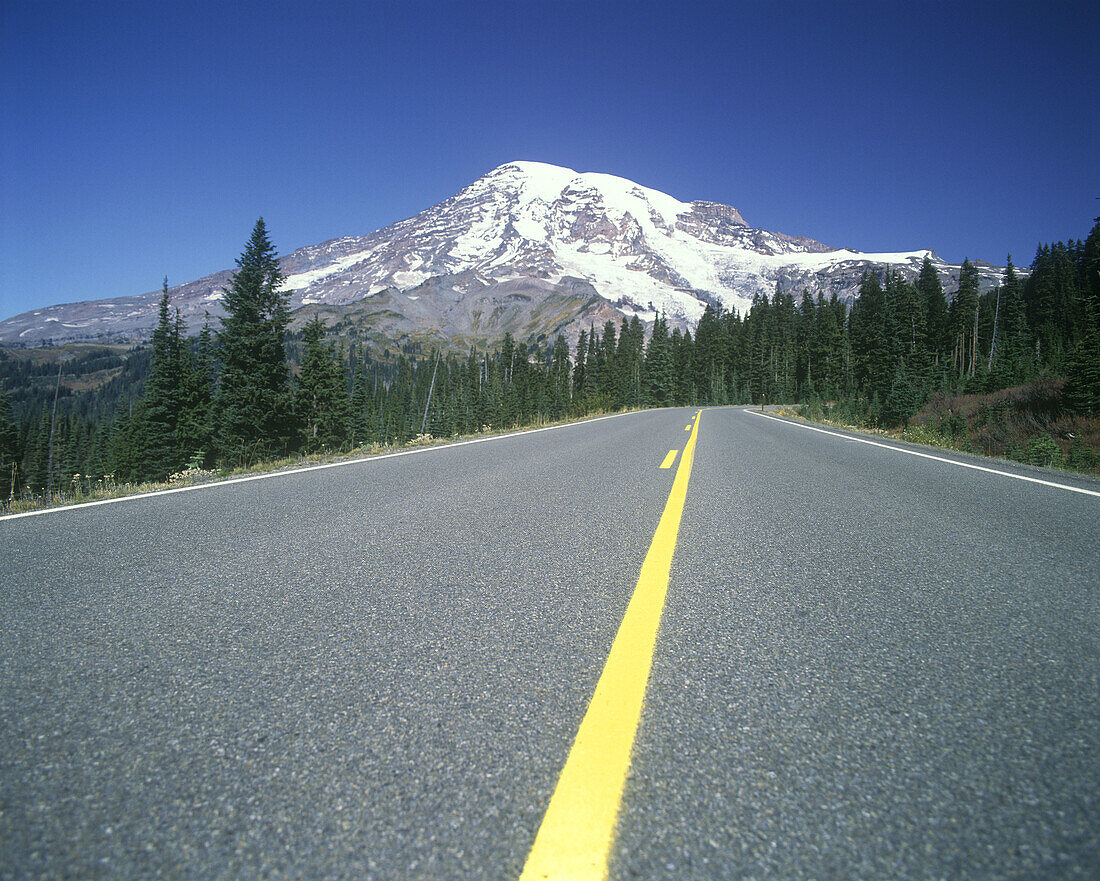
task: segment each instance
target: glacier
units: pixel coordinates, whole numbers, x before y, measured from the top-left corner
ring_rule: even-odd
[[[809,238],[753,228],[736,207],[715,202],[682,200],[624,178],[600,172],[582,172],[542,162],[513,161],[493,169],[441,203],[367,235],[349,236],[298,249],[280,259],[291,307],[387,339],[428,338],[457,346],[490,345],[508,332],[521,339],[543,340],[562,332],[573,340],[584,327],[635,315],[648,323],[663,313],[671,325],[691,329],[710,303],[745,312],[755,297],[780,290],[853,299],[865,270],[915,277],[926,257],[933,263],[949,296],[957,285],[959,266],[942,261],[931,248],[875,254],[832,247]],[[142,339],[156,326],[159,290],[137,296],[47,307],[0,322],[0,344]],[[225,271],[169,289],[172,300],[193,332],[223,309],[221,294],[232,272]],[[976,263],[983,290],[997,285],[1004,271],[998,267]]]

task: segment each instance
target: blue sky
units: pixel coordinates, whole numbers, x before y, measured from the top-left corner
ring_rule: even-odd
[[[0,2],[0,318],[50,303],[139,294],[231,267],[261,214],[280,253],[342,235],[367,233],[437,203],[500,163],[523,158],[620,175],[684,200],[704,199],[736,205],[752,225],[866,251],[935,248],[943,257],[1029,264],[1039,242],[1086,237],[1100,206],[1100,3],[1049,3],[599,2],[413,2],[372,3],[44,2]]]

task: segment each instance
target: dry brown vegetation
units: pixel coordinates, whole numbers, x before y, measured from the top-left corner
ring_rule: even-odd
[[[1063,407],[1062,394],[1066,379],[1043,378],[1025,384],[984,394],[935,395],[901,428],[884,429],[862,418],[840,402],[827,402],[780,409],[781,414],[942,448],[1025,462],[1034,465],[1100,474],[1100,418],[1068,413]]]
[[[1100,419],[1065,413],[1060,399],[1065,379],[1046,378],[987,394],[971,394],[947,397],[935,395],[909,422],[909,430],[918,429],[933,430],[942,435],[964,441],[975,451],[990,456],[1029,460],[1028,452],[1049,437],[1057,446],[1065,463],[1080,470],[1097,471],[1097,459],[1100,452]]]

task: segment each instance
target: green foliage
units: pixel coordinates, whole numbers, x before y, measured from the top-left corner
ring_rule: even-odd
[[[1100,321],[1093,321],[1087,333],[1077,346],[1068,366],[1067,376],[1068,380],[1063,392],[1063,401],[1067,410],[1085,415],[1100,416]]]
[[[286,297],[280,290],[283,281],[275,249],[260,217],[224,294],[225,315],[218,337],[221,370],[214,399],[215,442],[220,461],[237,464],[285,454],[297,439],[297,430],[290,389],[285,337],[290,315]]]
[[[307,453],[325,449],[339,449],[344,445],[352,428],[351,408],[343,366],[332,344],[324,345],[325,326],[316,316],[303,330],[304,351],[295,399],[299,422],[302,427]]]
[[[625,407],[803,402],[803,414],[859,425],[902,425],[934,396],[986,392],[1049,377],[1040,420],[1022,427],[1025,416],[992,406],[971,425],[956,411],[905,429],[904,436],[968,450],[972,440],[986,451],[1051,463],[1058,457],[1040,435],[1063,413],[1100,414],[1100,220],[1086,241],[1041,246],[1025,280],[1019,278],[1010,258],[1000,286],[978,297],[977,270],[967,261],[950,308],[932,263],[926,259],[915,282],[866,274],[853,307],[811,291],[757,296],[745,315],[710,303],[693,333],[669,325],[659,314],[648,338],[638,317],[582,330],[573,354],[563,336],[550,343],[505,337],[499,351],[440,355],[414,342],[387,350],[341,349],[326,341],[320,320],[288,336],[289,314],[276,255],[260,219],[225,293],[227,314],[216,337],[207,325],[197,340],[186,340],[182,320],[164,294],[152,343],[125,353],[103,349],[58,351],[51,357],[0,357],[0,457],[0,488],[11,494],[8,464],[14,465],[18,494],[71,486],[165,477],[190,463],[192,472],[264,459],[286,453],[405,443],[422,433],[442,438]],[[1078,439],[1065,458],[1072,467],[1088,467],[1096,453]],[[59,360],[63,360],[56,421],[50,421]],[[90,391],[79,391],[80,379],[93,371],[99,379]],[[1061,398],[1051,376],[1068,376]]]
[[[950,349],[950,317],[948,305],[937,273],[930,259],[926,256],[922,264],[916,287],[923,302],[925,317],[925,351],[932,362],[937,364],[947,359]]]
[[[904,425],[911,416],[915,414],[923,402],[922,397],[918,389],[914,384],[903,360],[899,360],[895,372],[890,389],[883,403],[881,418],[883,423],[888,426]]]
[[[1100,454],[1084,445],[1079,437],[1074,439],[1066,458],[1066,467],[1076,471],[1091,472],[1100,467]]]
[[[1031,437],[1027,444],[1025,455],[1027,462],[1033,465],[1044,467],[1060,467],[1064,464],[1063,455],[1058,445],[1048,432]]]
[[[893,368],[890,357],[890,341],[887,335],[887,320],[886,297],[877,277],[869,272],[864,274],[858,299],[853,305],[849,320],[849,338],[852,351],[853,377],[856,384],[869,394],[885,395],[889,390]]]
[[[643,367],[644,379],[643,399],[646,406],[666,406],[674,396],[672,346],[665,317],[662,313],[655,320],[651,336],[646,349]]]
[[[815,397],[805,404],[801,405],[798,412],[801,417],[813,421],[822,421],[825,417],[825,410],[821,400]]]
[[[204,328],[197,360],[186,337],[184,323],[178,311],[172,317],[167,282],[165,278],[159,309],[159,320],[152,336],[152,349],[142,397],[128,407],[124,417],[119,417],[106,454],[90,463],[97,472],[109,472],[123,482],[161,481],[178,470],[199,451],[209,450],[209,420],[210,390],[209,367],[209,330]]]
[[[978,338],[979,277],[976,268],[965,258],[960,271],[959,287],[949,309],[953,345],[952,354],[952,363],[959,376],[974,376],[979,359]]]
[[[0,496],[12,497],[18,485],[19,475],[20,448],[19,435],[14,421],[10,399],[4,386],[0,382]]]

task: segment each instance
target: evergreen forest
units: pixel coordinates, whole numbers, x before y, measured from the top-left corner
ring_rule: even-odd
[[[149,343],[129,351],[93,346],[51,360],[0,350],[0,500],[87,493],[106,484],[163,481],[181,473],[248,466],[289,456],[387,446],[541,423],[626,408],[769,403],[803,404],[811,413],[858,425],[901,426],[937,401],[942,422],[952,396],[981,396],[1021,387],[1055,414],[1100,421],[1100,218],[1086,239],[1039,246],[1028,271],[1018,272],[1010,259],[999,287],[979,294],[977,271],[965,261],[956,291],[946,292],[928,260],[915,280],[866,273],[853,305],[809,291],[757,297],[743,315],[718,303],[708,305],[693,333],[672,329],[660,315],[648,333],[637,317],[583,330],[574,348],[563,337],[541,344],[506,337],[497,351],[457,353],[410,344],[381,351],[360,345],[355,338],[331,341],[317,318],[294,333],[274,247],[262,219],[257,222],[225,293],[226,316],[189,339],[164,285],[157,326]],[[1078,464],[1095,468],[1097,450],[1081,449],[1078,437]],[[1022,454],[1009,443],[982,453]]]

